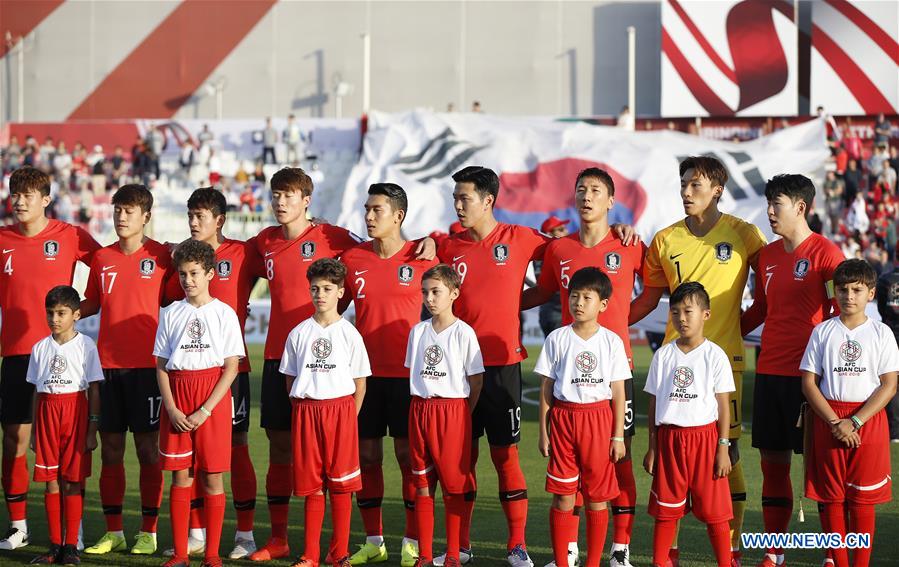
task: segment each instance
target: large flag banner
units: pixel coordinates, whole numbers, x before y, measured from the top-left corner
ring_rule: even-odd
[[[445,232],[455,219],[452,173],[468,165],[482,165],[496,170],[502,184],[496,205],[496,217],[502,221],[538,227],[549,214],[577,222],[573,190],[578,172],[590,166],[608,170],[615,183],[615,205],[610,215],[613,221],[634,223],[645,239],[683,216],[678,165],[688,155],[709,155],[720,159],[730,171],[720,208],[756,224],[770,237],[764,190],[766,180],[779,173],[802,173],[820,179],[828,154],[823,120],[813,120],[746,143],[721,142],[672,131],[632,132],[617,128],[539,118],[505,117],[476,114],[436,114],[419,110],[400,114],[372,113],[361,157],[349,176],[336,222],[363,236],[366,232],[363,214],[370,183],[395,182],[405,189],[409,198],[409,211],[403,227],[407,238],[418,238],[438,229]]]

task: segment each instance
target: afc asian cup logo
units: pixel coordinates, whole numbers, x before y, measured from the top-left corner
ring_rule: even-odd
[[[312,241],[304,241],[301,246],[301,254],[303,258],[311,258],[315,255],[316,247],[316,243]]]
[[[621,257],[618,253],[612,252],[605,255],[605,266],[608,271],[615,272],[619,270],[621,266]]]
[[[223,260],[218,263],[216,267],[216,271],[219,277],[223,278],[231,276],[232,271],[232,262],[228,260]]]
[[[794,267],[793,273],[796,278],[802,278],[809,272],[810,268],[810,261],[804,258],[797,261]]]
[[[509,258],[510,253],[509,246],[503,243],[494,245],[492,250],[494,259],[497,263],[502,263],[506,262]]]
[[[205,333],[205,327],[202,321],[196,318],[188,323],[187,333],[190,338],[196,340],[200,339]]]
[[[327,358],[331,354],[332,350],[331,340],[325,338],[319,338],[314,341],[311,347],[312,353],[316,358],[321,359]]]
[[[140,261],[139,267],[140,273],[144,276],[149,276],[153,274],[156,268],[156,263],[154,259],[149,258],[145,258]]]
[[[716,259],[722,262],[726,262],[731,259],[732,255],[732,245],[727,242],[721,242],[715,245]]]
[[[414,274],[414,268],[406,264],[404,264],[399,267],[398,272],[398,278],[400,282],[405,283],[412,281]]]
[[[56,257],[58,255],[60,247],[58,241],[53,240],[49,240],[44,242],[43,248],[45,257],[50,258]]]
[[[687,388],[694,382],[694,375],[692,369],[682,366],[676,368],[673,377],[673,383],[678,388]]]
[[[67,365],[67,361],[62,355],[56,354],[52,359],[50,363],[50,371],[52,375],[60,375],[66,371]]]
[[[578,370],[583,373],[591,373],[597,368],[597,358],[594,353],[587,351],[583,351],[578,354],[575,359],[575,364]]]
[[[847,363],[854,363],[861,357],[862,351],[862,347],[860,343],[850,339],[840,345],[839,353],[839,357]]]
[[[430,366],[435,366],[439,364],[443,359],[443,352],[442,348],[438,345],[431,345],[426,348],[424,354],[424,359],[426,364]]]

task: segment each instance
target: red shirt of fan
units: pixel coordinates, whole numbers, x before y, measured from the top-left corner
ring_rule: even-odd
[[[409,371],[405,366],[406,345],[410,330],[421,320],[422,304],[422,276],[426,270],[436,265],[436,261],[415,260],[418,242],[408,241],[393,257],[382,259],[374,250],[372,241],[357,245],[342,255],[341,260],[347,266],[346,291],[355,304],[356,318],[356,327],[362,336],[370,361],[373,376],[384,377],[409,378]]]
[[[833,296],[833,274],[835,269],[845,258],[840,249],[828,239],[814,232],[791,253],[785,251],[782,239],[768,244],[760,251],[754,301],[762,301],[765,308],[765,323],[761,337],[761,354],[757,364],[757,372],[783,376],[801,376],[800,364],[814,327],[839,311]]]
[[[573,320],[568,305],[568,284],[573,274],[584,267],[598,267],[610,278],[612,285],[612,294],[606,310],[598,314],[597,321],[604,327],[617,334],[624,343],[629,365],[633,369],[633,360],[628,327],[628,319],[635,277],[642,272],[643,262],[647,247],[641,242],[634,246],[625,246],[617,236],[610,230],[606,237],[591,249],[581,243],[577,233],[551,241],[546,249],[537,286],[548,291],[560,291],[563,325],[571,324]]]
[[[166,301],[166,289],[171,277],[177,278],[171,260],[171,253],[168,246],[148,238],[137,251],[128,255],[123,253],[118,243],[114,243],[101,249],[95,253],[91,262],[85,297],[98,303],[101,309],[98,348],[103,369],[124,368],[155,368],[156,364],[153,351],[160,309]]]
[[[549,238],[536,230],[523,226],[499,223],[484,240],[477,242],[472,240],[467,230],[447,238],[440,246],[438,254],[441,261],[452,266],[462,279],[461,295],[454,305],[454,313],[474,329],[482,351],[484,366],[503,366],[519,362],[528,356],[521,340],[520,316],[521,294],[529,262],[541,259]]]
[[[269,283],[271,299],[271,310],[264,355],[265,360],[279,360],[282,356],[287,338],[291,330],[314,313],[306,273],[312,262],[322,258],[335,258],[359,243],[359,238],[343,228],[327,224],[309,226],[300,236],[291,240],[285,240],[281,226],[268,227],[251,240],[263,262],[263,272]]]
[[[54,287],[61,285],[71,285],[77,260],[88,265],[91,255],[101,247],[86,230],[50,218],[47,226],[37,235],[31,237],[23,236],[16,225],[0,227],[0,267],[0,310],[2,314],[2,325],[0,329],[0,352],[3,356],[30,355],[33,346],[48,334],[45,306],[46,294]]]

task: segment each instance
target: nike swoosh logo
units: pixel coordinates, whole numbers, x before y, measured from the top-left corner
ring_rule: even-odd
[[[264,256],[267,257],[275,253],[273,252],[265,252]]]
[[[461,255],[459,256],[454,256],[453,258],[453,262],[455,262],[464,257],[466,255]]]
[[[366,273],[370,270],[364,270],[360,271],[355,271],[355,275],[361,275]]]
[[[770,266],[766,266],[766,271],[770,271],[774,269],[778,265],[772,265]]]
[[[13,252],[16,249],[3,249],[2,251],[4,254]]]
[[[159,418],[158,418],[154,420],[150,420],[150,426],[158,424],[160,420]]]
[[[103,266],[101,271],[106,271],[114,267],[115,267],[115,265],[111,265],[109,266]]]
[[[506,498],[508,500],[512,500],[525,494],[527,492],[525,491],[520,491],[513,494],[508,494]]]
[[[675,255],[671,255],[668,257],[672,260],[676,259],[677,258],[682,255],[684,254],[682,253],[680,253]]]
[[[560,265],[565,265],[571,262],[572,260],[570,259],[569,260],[561,261],[560,260]]]

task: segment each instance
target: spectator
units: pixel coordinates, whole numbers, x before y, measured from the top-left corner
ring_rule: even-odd
[[[160,157],[165,148],[165,135],[156,125],[151,123],[145,142],[145,149],[152,173],[156,179],[160,179]]]
[[[847,117],[843,132],[843,146],[847,151],[849,159],[854,160],[860,160],[862,157],[862,151],[863,147],[861,139],[853,126],[851,117]]]
[[[858,161],[854,159],[850,159],[847,165],[847,169],[843,176],[844,186],[844,191],[845,203],[847,208],[851,205],[860,189],[862,180],[861,173],[858,167]]]
[[[40,159],[42,164],[44,164],[47,170],[53,171],[53,158],[55,157],[56,147],[52,137],[47,136],[40,148]]]
[[[886,119],[884,113],[879,113],[874,127],[875,131],[874,140],[875,145],[888,145],[890,140],[892,126],[889,120]]]
[[[189,183],[190,179],[191,170],[195,163],[196,155],[193,144],[190,140],[185,140],[182,145],[179,157],[180,172],[183,179]]]
[[[61,140],[57,147],[53,162],[53,168],[57,174],[59,182],[63,187],[69,187],[70,180],[72,173],[72,169],[73,163],[71,155],[67,151],[65,143]]]
[[[879,275],[884,272],[888,261],[888,257],[886,252],[882,247],[880,242],[877,239],[870,241],[864,252],[864,259],[874,268],[875,272]]]
[[[481,113],[483,112],[481,104],[479,101],[475,100],[474,102],[473,100],[471,111],[474,113]]]
[[[847,167],[849,159],[849,155],[845,148],[840,143],[834,150],[835,164],[835,168],[838,175],[843,175]]]
[[[197,136],[198,142],[201,148],[206,145],[210,145],[214,139],[214,135],[209,129],[208,124],[204,124],[202,130]]]
[[[883,169],[885,162],[888,162],[889,156],[886,145],[875,145],[873,154],[868,161],[868,171],[871,176],[875,177],[879,176]]]
[[[262,159],[264,163],[268,163],[277,164],[275,149],[278,138],[278,133],[272,124],[272,120],[269,116],[266,120],[266,126],[263,132],[263,150]],[[272,161],[269,162],[269,156]]]
[[[830,225],[829,229],[832,234],[836,234],[839,226],[839,221],[842,215],[844,207],[844,195],[845,185],[844,181],[836,176],[835,172],[831,170],[827,172],[823,187],[825,195],[825,203],[827,215]]]
[[[305,156],[305,138],[300,127],[297,123],[294,114],[289,114],[287,125],[283,133],[283,140],[286,144],[287,148],[287,160],[290,165],[294,166],[298,166],[300,162]]]
[[[828,145],[831,148],[835,146],[841,137],[841,132],[833,116],[825,112],[824,106],[818,106],[816,110],[817,116],[824,118],[826,126]]]
[[[892,167],[889,160],[884,160],[881,172],[878,179],[878,182],[882,182],[891,194],[895,194],[897,182],[897,172]]]
[[[8,171],[16,169],[21,165],[22,149],[19,143],[17,136],[11,136],[10,143],[7,147],[4,156],[4,169]]]
[[[635,116],[630,110],[628,106],[624,106],[620,112],[617,118],[617,127],[627,130],[631,131],[635,131]]]
[[[899,172],[899,149],[895,146],[891,146],[889,149],[889,153],[890,157],[889,162],[890,166],[894,171]]]
[[[106,163],[106,158],[101,145],[95,145],[92,152],[87,158],[87,164],[89,168],[91,176],[91,186],[95,195],[98,196],[105,195],[107,178]]]
[[[266,184],[266,176],[264,172],[264,166],[262,162],[256,162],[253,177],[253,181],[259,183]]]
[[[870,226],[870,220],[867,214],[864,197],[861,193],[857,193],[854,200],[850,206],[846,221],[847,227],[851,232],[856,232],[860,234],[866,234]]]
[[[122,145],[115,145],[114,153],[110,161],[110,180],[112,185],[118,187],[124,184],[123,182],[128,172],[129,164],[125,156]]]

